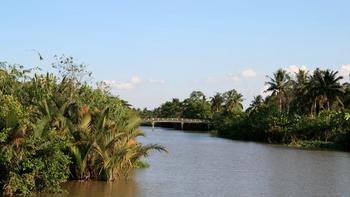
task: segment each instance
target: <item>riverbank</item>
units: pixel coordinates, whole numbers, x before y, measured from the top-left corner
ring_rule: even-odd
[[[333,142],[315,141],[302,141],[298,142],[293,142],[289,144],[272,143],[264,142],[266,143],[274,145],[282,145],[290,147],[314,149],[333,150],[343,150],[341,144],[333,143]],[[210,133],[215,136],[219,137],[218,132],[217,130],[211,130]]]
[[[288,116],[277,113],[272,113],[269,111],[262,111],[258,113],[250,115],[244,112],[236,113],[231,116],[225,117],[217,117],[212,121],[217,132],[218,136],[238,140],[258,141],[279,144],[285,144],[303,147],[338,148],[349,151],[350,137],[350,123],[349,119],[350,113],[349,109],[339,112],[332,112],[321,113],[317,116],[307,115],[300,116],[296,114]]]
[[[334,143],[334,142],[316,141],[301,141],[299,142],[291,143],[286,146],[289,146],[293,147],[310,148],[326,149],[341,150],[342,150],[342,148],[341,144]]]

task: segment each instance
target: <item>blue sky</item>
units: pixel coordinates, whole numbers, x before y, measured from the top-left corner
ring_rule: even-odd
[[[312,71],[317,68],[338,70],[348,82],[350,71],[350,1],[341,0],[325,1],[320,0],[266,1],[226,1],[222,0],[212,1],[199,0],[173,1],[159,0],[135,1],[39,1],[5,1],[1,3],[0,22],[1,26],[0,37],[0,60],[23,65],[27,68],[39,66],[46,71],[55,72],[51,67],[55,55],[73,56],[79,62],[84,62],[93,73],[94,81],[106,81],[111,85],[113,94],[118,95],[135,107],[152,109],[173,98],[186,99],[192,91],[202,91],[208,98],[218,92],[223,92],[234,89],[245,96],[244,107],[247,108],[253,97],[264,92],[265,75],[270,75],[280,68],[285,68],[292,72],[300,68]],[[13,60],[18,53],[27,49],[34,49],[40,52],[44,60],[40,62],[36,53],[32,51],[23,52]]]

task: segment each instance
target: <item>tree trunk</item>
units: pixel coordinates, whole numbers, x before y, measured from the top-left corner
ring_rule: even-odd
[[[328,111],[330,111],[330,103],[327,97],[327,101]]]
[[[280,98],[280,115],[282,112],[282,98]]]
[[[315,97],[314,108],[314,116],[316,116],[316,105],[317,99]]]

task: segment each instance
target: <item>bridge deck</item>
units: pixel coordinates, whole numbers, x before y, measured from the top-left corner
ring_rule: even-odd
[[[150,122],[150,123],[155,122],[166,122],[183,123],[188,123],[205,124],[210,124],[210,122],[209,120],[197,119],[178,118],[149,118],[145,119],[141,119],[142,124],[143,123]]]

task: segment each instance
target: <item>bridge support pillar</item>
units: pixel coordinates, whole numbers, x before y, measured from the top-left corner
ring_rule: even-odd
[[[185,122],[181,121],[181,129],[183,132],[183,127],[184,123]]]
[[[155,123],[156,122],[152,121],[152,131],[154,131],[154,127]]]

